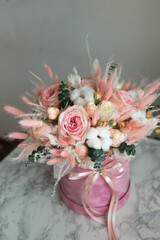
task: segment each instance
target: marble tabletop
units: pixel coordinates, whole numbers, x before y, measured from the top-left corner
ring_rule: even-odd
[[[23,162],[11,162],[9,158],[16,156],[19,152],[18,147],[0,163],[0,240],[87,240],[107,240],[106,228],[88,217],[77,215],[66,207],[60,198],[58,189],[54,201],[51,197],[54,182],[52,174],[52,167],[35,163],[26,169]],[[153,140],[149,140],[141,143],[137,148],[137,154],[135,159],[131,161],[131,177],[132,181],[130,197],[126,205],[118,211],[117,218],[117,232],[120,240],[138,240],[142,239],[153,240],[160,240],[160,141]]]

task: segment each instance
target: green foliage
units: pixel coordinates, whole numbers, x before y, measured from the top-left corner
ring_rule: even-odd
[[[101,149],[97,149],[89,148],[88,156],[90,157],[91,161],[95,162],[94,167],[95,169],[96,167],[96,171],[101,173],[101,171],[104,166],[105,165],[101,164],[105,159],[105,157],[101,155],[103,155],[103,150]]]
[[[61,81],[61,85],[60,85],[58,90],[60,93],[58,94],[58,98],[61,102],[60,104],[60,108],[63,108],[63,110],[66,106],[71,105],[70,96],[70,92],[69,92],[67,83],[65,81]]]
[[[118,149],[120,153],[124,153],[126,150],[126,152],[128,156],[131,155],[135,155],[136,153],[135,145],[133,144],[129,145],[128,146],[126,142],[125,142],[121,143],[121,144],[118,148]]]
[[[29,163],[39,162],[43,163],[46,162],[46,161],[49,157],[49,153],[47,149],[43,146],[40,146],[36,149],[38,150],[33,150],[31,155],[28,156],[28,160],[25,165],[27,167],[31,164]]]

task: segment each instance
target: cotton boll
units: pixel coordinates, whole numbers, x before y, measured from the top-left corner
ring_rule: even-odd
[[[78,97],[74,102],[75,105],[79,105],[84,106],[86,103],[84,99],[80,97]]]
[[[89,146],[87,147],[93,148],[93,139],[90,139],[86,141],[86,144]]]
[[[92,139],[93,143],[93,148],[96,149],[101,149],[102,146],[101,141],[99,138],[94,138],[96,139]],[[91,139],[90,138],[90,140],[91,140]]]
[[[80,93],[79,89],[76,89],[72,91],[70,95],[71,100],[74,101],[79,97],[80,97]]]
[[[104,152],[109,151],[110,146],[112,145],[112,141],[111,138],[106,138],[108,139],[102,139],[101,142],[102,147],[103,151],[106,151]]]
[[[110,137],[110,133],[108,125],[107,127],[97,127],[98,135],[99,136],[102,138],[109,138]]]
[[[87,91],[89,90],[89,87],[87,86],[84,86],[80,87],[80,94],[82,95]]]
[[[91,88],[87,86],[84,86],[80,88],[80,92],[81,96],[84,96],[85,98],[86,94],[87,96],[89,92],[90,93],[94,94],[94,90]]]
[[[94,103],[93,93],[91,93],[89,92],[85,97],[85,98],[86,103],[90,103],[88,102]]]
[[[87,134],[86,138],[88,139],[92,139],[97,138],[98,133],[96,128],[91,127]]]

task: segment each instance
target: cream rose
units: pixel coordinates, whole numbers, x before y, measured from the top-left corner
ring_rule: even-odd
[[[103,101],[98,104],[98,109],[101,122],[102,121],[108,121],[112,119],[115,119],[117,116],[118,111],[116,105],[109,101]]]

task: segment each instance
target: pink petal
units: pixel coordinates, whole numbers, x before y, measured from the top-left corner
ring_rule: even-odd
[[[10,106],[6,106],[4,107],[5,111],[7,111],[9,113],[14,114],[12,115],[18,116],[22,114],[23,114],[25,113],[20,110],[14,107]]]

